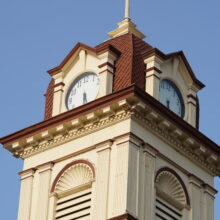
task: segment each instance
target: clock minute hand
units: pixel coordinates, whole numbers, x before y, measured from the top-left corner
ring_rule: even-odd
[[[86,104],[87,102],[87,96],[85,92],[83,94],[83,104]]]

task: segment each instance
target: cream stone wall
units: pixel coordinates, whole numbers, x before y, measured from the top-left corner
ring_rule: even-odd
[[[213,186],[214,183],[213,176],[209,174],[207,170],[205,170],[190,160],[185,157],[185,156],[174,149],[168,144],[165,140],[158,138],[158,136],[150,131],[143,128],[143,125],[140,124],[133,120],[132,123],[131,127],[131,131],[146,142],[153,146],[155,148],[162,154],[171,160],[175,163],[187,170],[189,172],[195,174],[201,179],[205,182]]]
[[[205,187],[204,183],[213,186],[213,177],[208,170],[204,169],[178,151],[164,139],[143,124],[134,119],[128,118],[95,131],[90,132],[72,140],[31,156],[24,160],[24,170],[33,169],[28,182],[22,182],[20,208],[19,210],[28,210],[28,213],[19,212],[20,219],[25,220],[29,220],[44,219],[53,220],[55,209],[56,198],[51,191],[52,184],[59,173],[67,164],[77,160],[87,160],[93,165],[96,174],[95,179],[92,185],[92,206],[91,210],[92,220],[106,220],[123,214],[127,212],[139,220],[155,220],[155,200],[156,196],[155,177],[157,172],[160,168],[167,167],[174,170],[181,178],[189,194],[191,205],[190,207],[186,207],[181,211],[185,220],[206,220],[213,219],[213,209],[214,193],[209,187]],[[193,173],[196,177],[188,175]],[[136,135],[130,135],[129,131]],[[28,193],[25,192],[27,187]]]

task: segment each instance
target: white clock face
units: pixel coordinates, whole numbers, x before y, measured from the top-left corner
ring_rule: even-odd
[[[183,99],[179,90],[176,86],[175,84],[168,80],[162,80],[160,83],[160,102],[168,108],[179,116],[183,118],[184,116],[184,104]]]
[[[68,110],[70,110],[87,103],[94,100],[96,97],[98,93],[99,89],[99,77],[94,73],[92,73],[88,72],[81,75],[73,82],[67,94],[66,103]]]

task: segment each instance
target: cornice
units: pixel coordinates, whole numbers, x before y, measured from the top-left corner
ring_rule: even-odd
[[[135,87],[133,85],[126,88],[103,97],[79,107],[61,114],[52,118],[33,125],[11,134],[4,137],[0,138],[0,143],[2,143],[9,151],[13,152],[12,146],[11,145],[15,143],[20,141],[22,139],[27,139],[36,135],[40,133],[44,136],[48,136],[52,135],[47,133],[50,128],[54,128],[72,120],[77,119],[81,116],[89,114],[102,109],[104,114],[109,112],[107,111],[109,111],[113,113],[115,105],[114,104],[133,95]],[[113,104],[113,109],[109,109],[109,105]]]
[[[130,112],[122,111],[124,112],[119,113],[115,115],[108,115],[110,116],[105,118],[98,120],[100,121],[91,121],[87,123],[85,121],[83,126],[82,124],[81,126],[80,121],[75,126],[74,124],[72,129],[68,130],[68,125],[67,127],[63,127],[63,132],[57,132],[53,138],[52,136],[50,140],[48,140],[40,142],[34,146],[24,146],[22,150],[18,151],[18,157],[25,158],[29,157],[40,152],[47,150],[54,147],[65,143],[80,137],[84,136],[108,126],[112,124],[117,123],[130,117]],[[75,122],[72,123],[75,124]]]
[[[185,156],[194,161],[213,175],[220,175],[220,149],[218,145],[213,142],[161,104],[149,95],[145,93],[140,89],[134,86],[131,86],[123,90],[109,95],[77,108],[48,120],[32,126],[1,139],[0,142],[4,144],[4,147],[13,153],[17,157],[26,158],[38,153],[80,137],[96,131],[103,128],[127,119],[135,120],[148,130],[156,135]]]

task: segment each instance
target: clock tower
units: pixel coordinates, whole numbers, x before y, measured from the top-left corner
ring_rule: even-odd
[[[43,121],[0,139],[5,148],[15,156],[24,160],[24,168],[20,173],[21,185],[18,220],[171,220],[214,220],[214,199],[217,192],[214,188],[214,177],[220,176],[220,147],[199,131],[199,102],[197,94],[204,86],[196,77],[190,65],[182,51],[166,54],[144,41],[145,35],[139,31],[130,18],[130,1],[126,0],[125,18],[118,24],[118,28],[108,34],[110,39],[94,47],[80,43],[76,45],[58,66],[48,71],[51,77],[46,94],[45,117]]]

